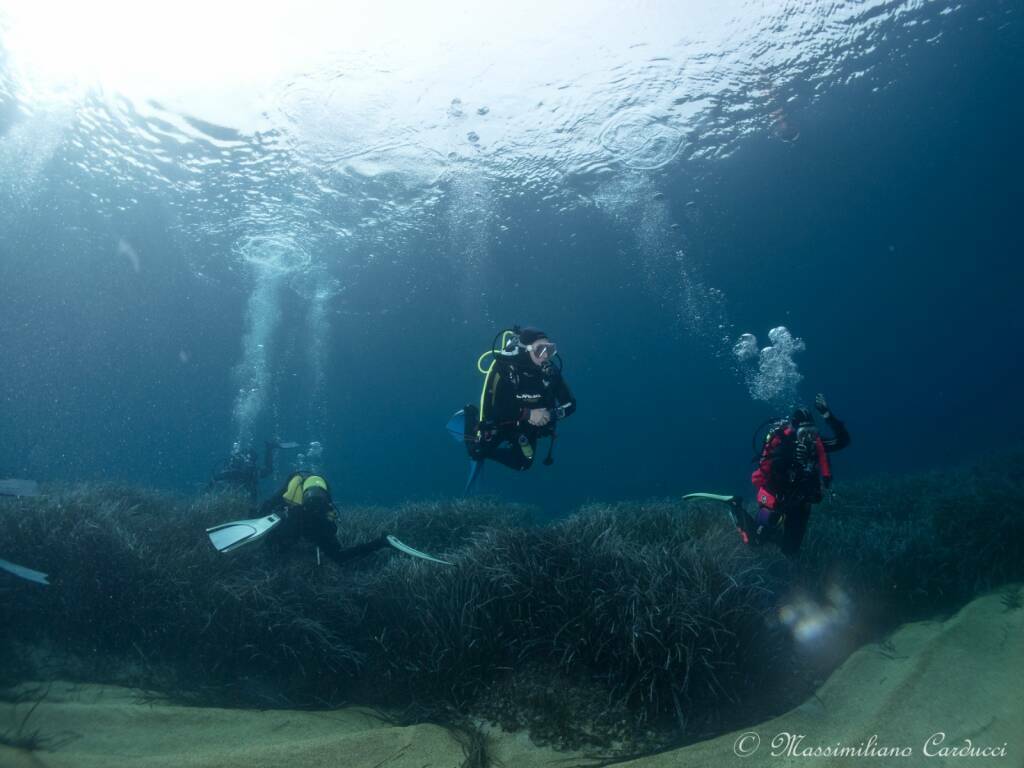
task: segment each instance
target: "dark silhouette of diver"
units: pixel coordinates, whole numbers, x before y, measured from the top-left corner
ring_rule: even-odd
[[[237,442],[233,447],[232,453],[213,474],[207,486],[207,490],[222,488],[238,489],[248,497],[251,507],[255,508],[258,502],[260,481],[272,475],[274,451],[283,445],[274,441],[266,441],[262,465],[258,463],[256,452],[250,449],[242,449]]]
[[[489,459],[523,472],[533,465],[538,439],[551,436],[553,449],[557,423],[576,411],[576,402],[561,372],[561,366],[555,364],[558,349],[542,330],[528,327],[502,332],[500,349],[493,348],[489,353],[493,360],[486,371],[479,405],[465,406],[465,441],[471,459],[478,463]],[[550,448],[545,464],[551,464],[553,460]]]
[[[260,509],[260,515],[277,514],[282,520],[267,535],[268,546],[278,554],[284,554],[301,538],[314,544],[328,558],[341,565],[370,554],[389,545],[387,535],[346,549],[342,548],[337,538],[337,512],[326,480],[321,475],[307,475],[297,472],[292,474],[281,489],[264,502]]]
[[[810,409],[798,407],[789,418],[773,425],[767,433],[751,479],[756,491],[757,512],[752,518],[743,510],[737,522],[744,539],[756,543],[781,538],[780,547],[787,556],[796,557],[805,534],[812,506],[822,501],[825,490],[831,489],[832,477],[829,455],[850,445],[850,436],[845,426],[830,410],[824,396],[818,393],[815,405],[834,435],[829,438],[821,438]]]

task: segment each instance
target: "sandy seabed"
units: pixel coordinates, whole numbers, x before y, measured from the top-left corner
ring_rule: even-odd
[[[1024,764],[1024,612],[1005,603],[1002,591],[976,599],[947,621],[907,624],[882,643],[861,648],[804,704],[773,720],[697,744],[623,764],[635,768],[734,765],[755,766],[990,765],[1018,768]],[[129,688],[61,683],[43,685],[48,695],[32,714],[23,732],[37,731],[52,748],[30,752],[0,746],[0,768],[134,768],[460,768],[465,759],[461,745],[445,728],[430,723],[396,728],[363,708],[316,712],[283,710],[254,711],[186,707],[164,703]],[[575,768],[592,762],[583,756],[534,746],[526,735],[490,731],[490,754],[504,768]],[[1,703],[0,732],[16,732],[31,704]]]

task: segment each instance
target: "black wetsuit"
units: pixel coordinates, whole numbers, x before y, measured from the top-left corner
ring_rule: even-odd
[[[263,504],[260,510],[260,515],[278,514],[283,519],[267,536],[268,546],[279,554],[284,554],[301,538],[313,543],[330,559],[340,565],[365,556],[389,545],[384,537],[343,549],[338,541],[334,510],[326,507],[309,507],[290,503],[283,496],[288,484]]]
[[[251,451],[244,453],[236,454],[229,458],[222,468],[215,472],[207,488],[224,487],[234,488],[244,492],[249,497],[251,506],[255,508],[258,498],[260,481],[273,473],[273,452],[276,446],[268,441],[265,448],[264,462],[262,466],[257,465],[255,454]]]
[[[524,352],[515,362],[499,357],[485,384],[484,409],[479,425],[479,441],[468,441],[471,457],[477,459],[490,459],[517,470],[526,470],[532,466],[539,437],[554,436],[557,421],[566,418],[576,410],[576,401],[560,372],[549,364],[543,368],[534,364]],[[531,409],[548,409],[552,420],[541,428],[528,422]]]
[[[789,429],[774,436],[769,435],[768,442],[760,463],[761,483],[755,478],[755,485],[770,491],[775,497],[774,507],[769,508],[759,502],[759,510],[754,522],[755,534],[768,535],[779,520],[784,519],[780,547],[787,556],[795,556],[798,552],[805,534],[812,506],[823,499],[823,482],[831,483],[830,473],[823,476],[821,462],[815,449],[800,449],[795,430]],[[831,454],[850,445],[850,436],[844,424],[830,412],[825,420],[833,434],[832,438],[819,437],[824,453]]]

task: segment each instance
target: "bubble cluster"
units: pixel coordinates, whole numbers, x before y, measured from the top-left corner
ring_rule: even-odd
[[[318,474],[322,472],[323,458],[323,446],[321,442],[315,440],[310,442],[306,450],[296,456],[296,460],[294,470],[306,474]]]
[[[805,350],[805,345],[802,339],[793,336],[786,327],[780,326],[769,330],[769,344],[761,349],[755,335],[748,333],[742,334],[733,347],[733,353],[752,398],[787,408],[796,402],[798,387],[803,377],[794,358],[796,354]]]
[[[745,333],[740,336],[733,348],[733,353],[740,362],[746,362],[755,359],[759,353],[759,349],[757,339],[753,334]]]
[[[286,235],[253,235],[243,239],[237,247],[238,256],[245,262],[259,269],[282,273],[302,272],[308,268],[311,262],[311,255],[291,237]]]
[[[615,113],[605,126],[600,135],[600,144],[618,161],[627,167],[638,170],[652,170],[663,167],[672,161],[678,153],[683,143],[683,131],[662,117],[643,110],[623,110]]]
[[[258,278],[249,299],[246,311],[246,332],[242,341],[242,358],[235,368],[234,374],[239,387],[236,396],[233,411],[236,438],[235,442],[241,447],[248,448],[253,444],[255,425],[263,410],[271,380],[271,372],[268,348],[280,320],[280,272],[269,271],[261,274]]]

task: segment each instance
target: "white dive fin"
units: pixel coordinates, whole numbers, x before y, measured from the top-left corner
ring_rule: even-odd
[[[452,565],[452,563],[436,558],[425,553],[410,547],[391,535],[387,535],[386,539],[391,546],[399,551],[414,557],[441,564],[448,565]]]
[[[231,522],[205,529],[213,546],[221,553],[226,553],[257,540],[262,537],[282,521],[276,513],[271,515],[261,518]]]
[[[37,571],[0,559],[0,569],[8,572],[17,577],[43,585],[48,585],[48,575],[44,573]]]

